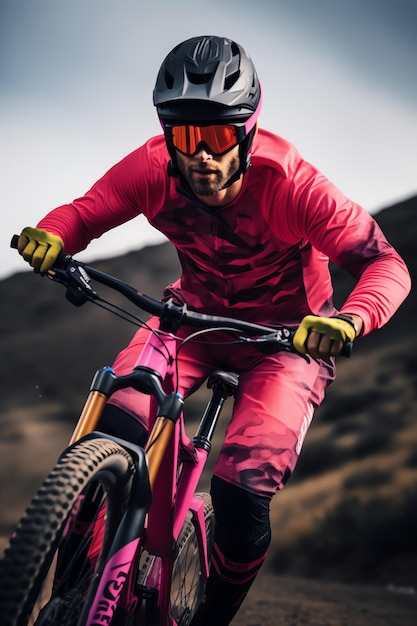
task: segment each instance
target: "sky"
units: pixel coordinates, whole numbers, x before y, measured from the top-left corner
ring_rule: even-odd
[[[313,163],[347,195],[372,213],[417,194],[417,3],[413,0],[256,0],[212,0],[204,4],[189,0],[146,2],[142,0],[3,0],[0,5],[0,160],[2,223],[0,235],[0,280],[27,267],[9,244],[12,234],[37,223],[49,210],[82,195],[107,169],[160,130],[152,102],[152,90],[161,61],[177,43],[195,35],[218,34],[237,40],[248,52],[256,65],[265,97],[259,124],[294,143],[305,159]],[[97,239],[77,257],[86,261],[119,255],[130,250],[163,241],[163,236],[139,218]]]

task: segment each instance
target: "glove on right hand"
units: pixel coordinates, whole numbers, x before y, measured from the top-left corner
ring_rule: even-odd
[[[19,237],[17,248],[19,252],[28,263],[36,270],[41,272],[45,272],[53,266],[59,254],[64,249],[64,244],[61,238],[44,230],[30,227],[25,227]]]
[[[302,320],[293,338],[293,344],[297,351],[303,354],[307,353],[306,343],[310,332],[313,331],[329,338],[330,340],[343,343],[348,342],[353,342],[356,337],[356,328],[353,322],[346,319],[350,316],[333,316],[328,318],[312,315],[307,315]]]

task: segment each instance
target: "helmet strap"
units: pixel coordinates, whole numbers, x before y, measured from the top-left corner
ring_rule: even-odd
[[[223,189],[230,187],[233,183],[239,179],[241,175],[246,173],[250,167],[251,161],[251,157],[250,148],[252,144],[256,131],[256,126],[251,129],[246,137],[242,141],[239,145],[239,160],[240,164],[238,169],[226,183],[223,187]]]
[[[180,177],[180,173],[177,166],[176,159],[172,158],[171,159],[168,163],[167,169],[168,175],[168,176],[176,178]]]

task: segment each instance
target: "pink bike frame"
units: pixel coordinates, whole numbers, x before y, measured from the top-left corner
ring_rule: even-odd
[[[191,511],[198,541],[203,579],[207,580],[209,564],[208,548],[206,538],[203,500],[193,497],[204,467],[208,452],[201,448],[196,448],[186,434],[183,425],[183,416],[181,411],[180,418],[176,420],[172,434],[169,438],[163,455],[159,460],[152,488],[153,501],[148,513],[145,543],[143,547],[152,555],[158,557],[154,562],[153,581],[158,591],[158,607],[162,626],[178,626],[170,611],[170,595],[174,555],[173,549],[174,543],[178,538],[188,512]],[[133,610],[138,599],[134,597],[126,597],[125,584],[129,581],[134,569],[132,565],[138,552],[140,537],[136,538],[111,557],[105,567],[93,602],[90,608],[86,626],[103,626],[109,622],[119,601],[122,601],[126,610]],[[175,357],[178,340],[171,334],[150,332],[149,337],[134,367],[146,368],[157,372],[164,384],[170,384],[172,388],[168,392],[175,388],[176,382],[175,360],[168,355]],[[150,441],[152,437],[152,430],[157,423],[159,417],[156,413],[156,402],[150,402],[155,407],[150,418]],[[177,471],[181,463],[181,473]],[[164,349],[160,350],[163,341]],[[129,583],[127,590],[132,587]]]

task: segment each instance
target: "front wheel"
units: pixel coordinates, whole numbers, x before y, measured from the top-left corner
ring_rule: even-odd
[[[79,442],[64,453],[36,495],[10,541],[10,545],[0,563],[0,612],[2,626],[77,626],[81,611],[91,595],[93,575],[104,561],[128,498],[134,469],[134,465],[129,453],[113,441],[102,439],[92,439]]]

